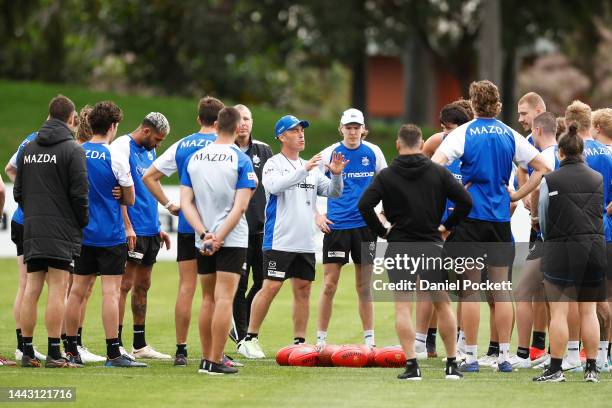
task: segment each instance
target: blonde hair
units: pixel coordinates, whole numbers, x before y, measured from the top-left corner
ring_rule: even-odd
[[[565,114],[565,121],[568,128],[572,123],[576,123],[579,131],[588,131],[591,127],[591,110],[590,106],[578,100],[574,100],[567,108]]]
[[[604,108],[594,111],[592,114],[592,123],[593,127],[599,127],[600,131],[608,138],[612,138],[612,108]]]
[[[93,132],[90,125],[89,120],[89,115],[92,111],[93,107],[89,105],[85,105],[80,111],[78,117],[79,123],[77,131],[76,138],[79,143],[84,143],[89,141],[93,136]]]
[[[496,85],[486,79],[482,81],[476,81],[471,83],[469,89],[470,100],[475,116],[487,118],[495,118],[501,111],[502,103],[501,105],[499,91]]]
[[[534,92],[529,92],[520,98],[518,102],[519,105],[525,103],[529,105],[532,109],[539,108],[543,109],[541,110],[546,111],[546,106],[544,101],[542,97],[538,94]]]

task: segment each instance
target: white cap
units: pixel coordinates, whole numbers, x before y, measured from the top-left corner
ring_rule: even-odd
[[[364,115],[359,109],[351,108],[343,112],[340,122],[342,126],[350,123],[357,123],[361,125],[365,125]]]

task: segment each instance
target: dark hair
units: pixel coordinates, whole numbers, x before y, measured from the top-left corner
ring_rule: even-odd
[[[459,126],[471,120],[470,119],[468,113],[462,107],[455,103],[451,103],[444,106],[440,112],[440,124],[454,124]]]
[[[561,151],[566,158],[570,158],[579,160],[583,160],[584,143],[581,137],[577,134],[578,130],[578,123],[573,122],[568,128],[566,133],[560,137],[558,144],[559,151]]]
[[[234,134],[241,120],[241,115],[239,111],[235,108],[231,107],[225,107],[219,112],[217,120],[218,133],[229,134]]]
[[[49,114],[50,118],[60,120],[66,123],[72,114],[76,109],[74,103],[68,98],[60,94],[52,99],[49,105]]]
[[[120,123],[123,119],[123,114],[121,109],[116,104],[111,101],[103,101],[96,104],[89,115],[89,123],[94,135],[105,135],[108,131],[113,123]]]
[[[451,103],[452,104],[458,106],[463,109],[464,109],[469,119],[470,120],[474,119],[474,115],[470,101],[462,98],[459,99]]]
[[[400,142],[403,147],[412,148],[418,147],[422,140],[422,134],[421,130],[417,125],[413,124],[403,124],[399,130],[398,134],[398,138]]]
[[[216,98],[210,96],[206,96],[199,100],[198,109],[198,117],[200,121],[203,126],[212,126],[217,119],[219,113],[225,106],[221,101]]]
[[[534,118],[533,123],[533,127],[538,127],[542,129],[547,135],[556,135],[557,129],[557,122],[556,118],[554,114],[550,112],[543,112]]]

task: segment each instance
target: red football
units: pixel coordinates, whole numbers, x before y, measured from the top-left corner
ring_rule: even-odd
[[[285,366],[289,365],[288,358],[289,360],[289,356],[293,350],[294,349],[301,346],[301,345],[292,344],[282,348],[276,353],[276,361],[279,365],[284,366]]]
[[[327,345],[319,352],[318,366],[330,367],[333,366],[332,359],[332,354],[338,350],[341,346],[337,345]]]
[[[310,345],[301,344],[300,347],[294,348],[289,355],[288,362],[289,366],[298,366],[311,367],[316,365],[319,357],[319,353],[314,346]]]
[[[368,361],[366,365],[366,366],[371,367],[375,366],[375,362],[376,348],[367,346],[368,345],[359,345],[360,349],[368,356]]]
[[[334,366],[349,367],[364,367],[368,362],[368,356],[359,346],[351,345],[344,345],[332,354],[332,362]]]
[[[406,362],[406,356],[404,352],[400,346],[392,346],[381,348],[376,350],[375,359],[374,357],[376,366],[383,367],[390,367],[399,368],[404,366]]]

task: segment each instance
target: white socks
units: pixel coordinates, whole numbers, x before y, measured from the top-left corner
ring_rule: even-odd
[[[499,350],[498,363],[501,363],[505,361],[509,361],[509,352],[510,344],[508,343],[500,343],[499,346]]]
[[[599,347],[596,362],[598,366],[603,366],[604,364],[608,359],[608,346],[609,342],[607,341],[600,341],[599,343]]]
[[[466,341],[465,334],[463,330],[460,330],[457,342],[457,351],[464,353],[466,352]]]
[[[417,353],[421,353],[426,352],[426,341],[427,335],[422,333],[416,333],[415,346],[415,352]]]
[[[375,339],[374,330],[364,330],[364,341],[367,346],[371,347],[375,346]]]
[[[317,331],[317,345],[324,345],[326,344],[327,332],[325,331]]]
[[[579,341],[568,341],[567,346],[567,360],[573,362],[580,361],[579,350]]]
[[[477,361],[477,345],[465,345],[466,363],[472,363]],[[501,344],[500,346],[500,354],[501,352]]]

